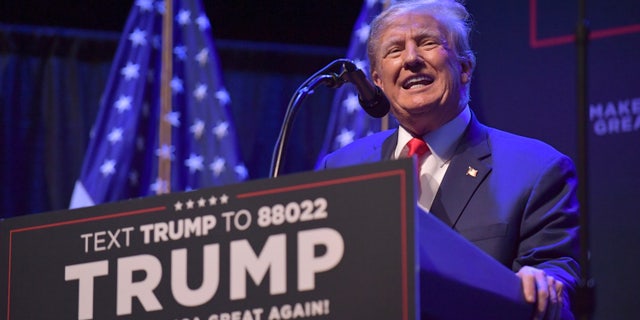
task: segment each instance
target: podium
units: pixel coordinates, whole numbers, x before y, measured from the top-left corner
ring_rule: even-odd
[[[528,319],[534,308],[524,300],[518,278],[512,272],[483,253],[432,216],[415,208],[413,160],[407,159],[318,172],[309,172],[227,186],[112,203],[86,208],[45,213],[8,219],[0,222],[0,317],[7,319],[187,319],[193,320],[306,319]]]

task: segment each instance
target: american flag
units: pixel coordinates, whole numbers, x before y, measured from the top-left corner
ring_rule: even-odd
[[[97,119],[94,125],[80,176],[75,186],[70,207],[74,208],[173,191],[183,191],[238,182],[247,179],[247,171],[240,159],[235,130],[230,111],[230,98],[222,83],[218,58],[215,51],[210,22],[205,14],[200,0],[173,0],[173,28],[172,77],[170,83],[172,94],[172,110],[161,115],[160,101],[163,16],[165,12],[165,1],[136,0],[131,10],[113,62],[107,84],[100,103]],[[159,144],[159,127],[161,120],[171,125],[171,143],[166,145]],[[170,160],[171,166],[170,182],[157,177],[160,158]]]
[[[361,108],[358,99],[358,94],[354,86],[342,86],[336,90],[328,123],[325,139],[318,158],[318,162],[326,155],[360,138],[381,130],[381,120],[370,116]],[[383,9],[389,0],[365,0],[357,20],[354,26],[348,51],[347,58],[353,61],[359,69],[363,70],[365,74],[369,75],[369,61],[367,56],[366,47],[370,29],[370,23]]]

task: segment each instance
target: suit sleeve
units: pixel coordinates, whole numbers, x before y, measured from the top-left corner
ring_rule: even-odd
[[[537,181],[531,190],[522,221],[518,254],[513,266],[513,270],[519,270],[522,266],[527,265],[541,269],[565,284],[565,291],[570,297],[575,295],[575,290],[577,286],[580,272],[578,261],[579,253],[579,207],[576,194],[577,188],[577,179],[574,163],[567,157],[563,155],[553,159],[545,168]]]

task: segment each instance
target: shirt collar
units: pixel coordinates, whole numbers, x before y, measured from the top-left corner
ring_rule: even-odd
[[[470,121],[471,117],[471,113],[470,109],[467,105],[455,118],[436,130],[422,137],[427,144],[431,152],[437,159],[439,163],[444,163],[450,159],[454,153],[458,143]],[[398,143],[395,150],[394,155],[396,159],[406,156],[407,150],[406,145],[413,136],[400,125],[398,135]]]

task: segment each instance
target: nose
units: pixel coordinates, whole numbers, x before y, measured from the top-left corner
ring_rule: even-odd
[[[412,69],[417,67],[421,65],[422,63],[422,58],[419,53],[417,45],[413,43],[408,43],[405,47],[405,54],[403,64],[405,69]]]

